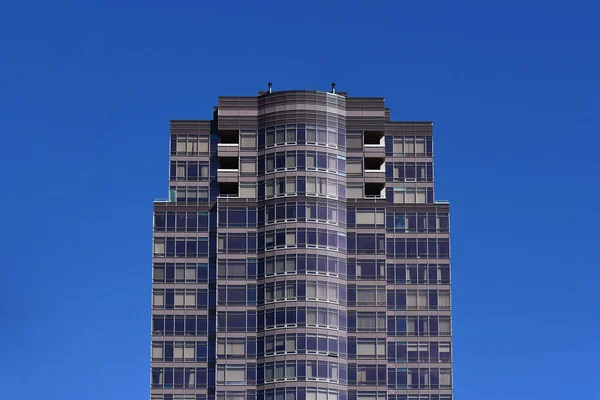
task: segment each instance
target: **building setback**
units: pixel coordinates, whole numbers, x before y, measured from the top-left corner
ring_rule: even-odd
[[[169,199],[154,201],[151,400],[452,400],[449,203],[434,200],[432,122],[393,122],[382,98],[350,97],[345,93],[302,91],[268,92],[253,97],[220,97],[212,120],[171,121]]]

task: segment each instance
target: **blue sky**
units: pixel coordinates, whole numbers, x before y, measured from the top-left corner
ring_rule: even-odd
[[[436,198],[451,200],[452,220],[455,397],[461,400],[600,399],[597,332],[600,328],[598,289],[600,266],[597,258],[599,181],[598,130],[600,51],[599,6],[593,2],[525,1],[351,1],[274,1],[166,2],[7,2],[0,8],[0,167],[4,191],[0,203],[4,214],[0,242],[0,311],[2,315],[0,381],[5,399],[148,399],[152,200],[168,194],[168,125],[170,119],[208,119],[219,95],[254,95],[272,80],[275,90],[329,88],[330,81],[354,96],[384,96],[395,120],[434,120]]]

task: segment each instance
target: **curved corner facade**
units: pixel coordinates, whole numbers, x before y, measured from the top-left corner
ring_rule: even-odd
[[[170,197],[154,202],[151,400],[383,400],[452,400],[448,202],[434,202],[431,123],[391,122],[382,98],[354,98],[341,94],[307,91],[263,93],[255,97],[220,97],[212,121],[171,121]]]

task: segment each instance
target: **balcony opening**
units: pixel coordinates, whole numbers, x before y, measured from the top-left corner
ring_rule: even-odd
[[[378,131],[364,131],[364,144],[367,145],[371,145],[384,146],[385,144],[384,136],[384,132]]]
[[[381,157],[365,157],[364,160],[364,165],[365,171],[369,170],[376,171],[385,171],[385,164],[384,166],[385,159]]]
[[[239,144],[239,131],[235,130],[220,130],[219,133],[220,139],[219,143],[222,144]]]
[[[372,197],[381,198],[385,197],[385,183],[378,183],[369,182],[365,183],[365,197]]]
[[[239,195],[239,184],[236,182],[220,182],[219,185],[219,196],[228,197],[238,197]]]
[[[219,157],[219,169],[221,169],[238,170],[239,166],[238,165],[239,158],[235,157]]]

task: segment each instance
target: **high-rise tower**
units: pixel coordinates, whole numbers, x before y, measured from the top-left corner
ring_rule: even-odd
[[[392,122],[383,98],[348,97],[345,93],[304,91],[268,91],[255,97],[220,97],[212,121],[171,121],[170,197],[154,204],[151,400],[448,400],[452,399],[449,220],[449,203],[434,200],[432,137],[432,122]]]

